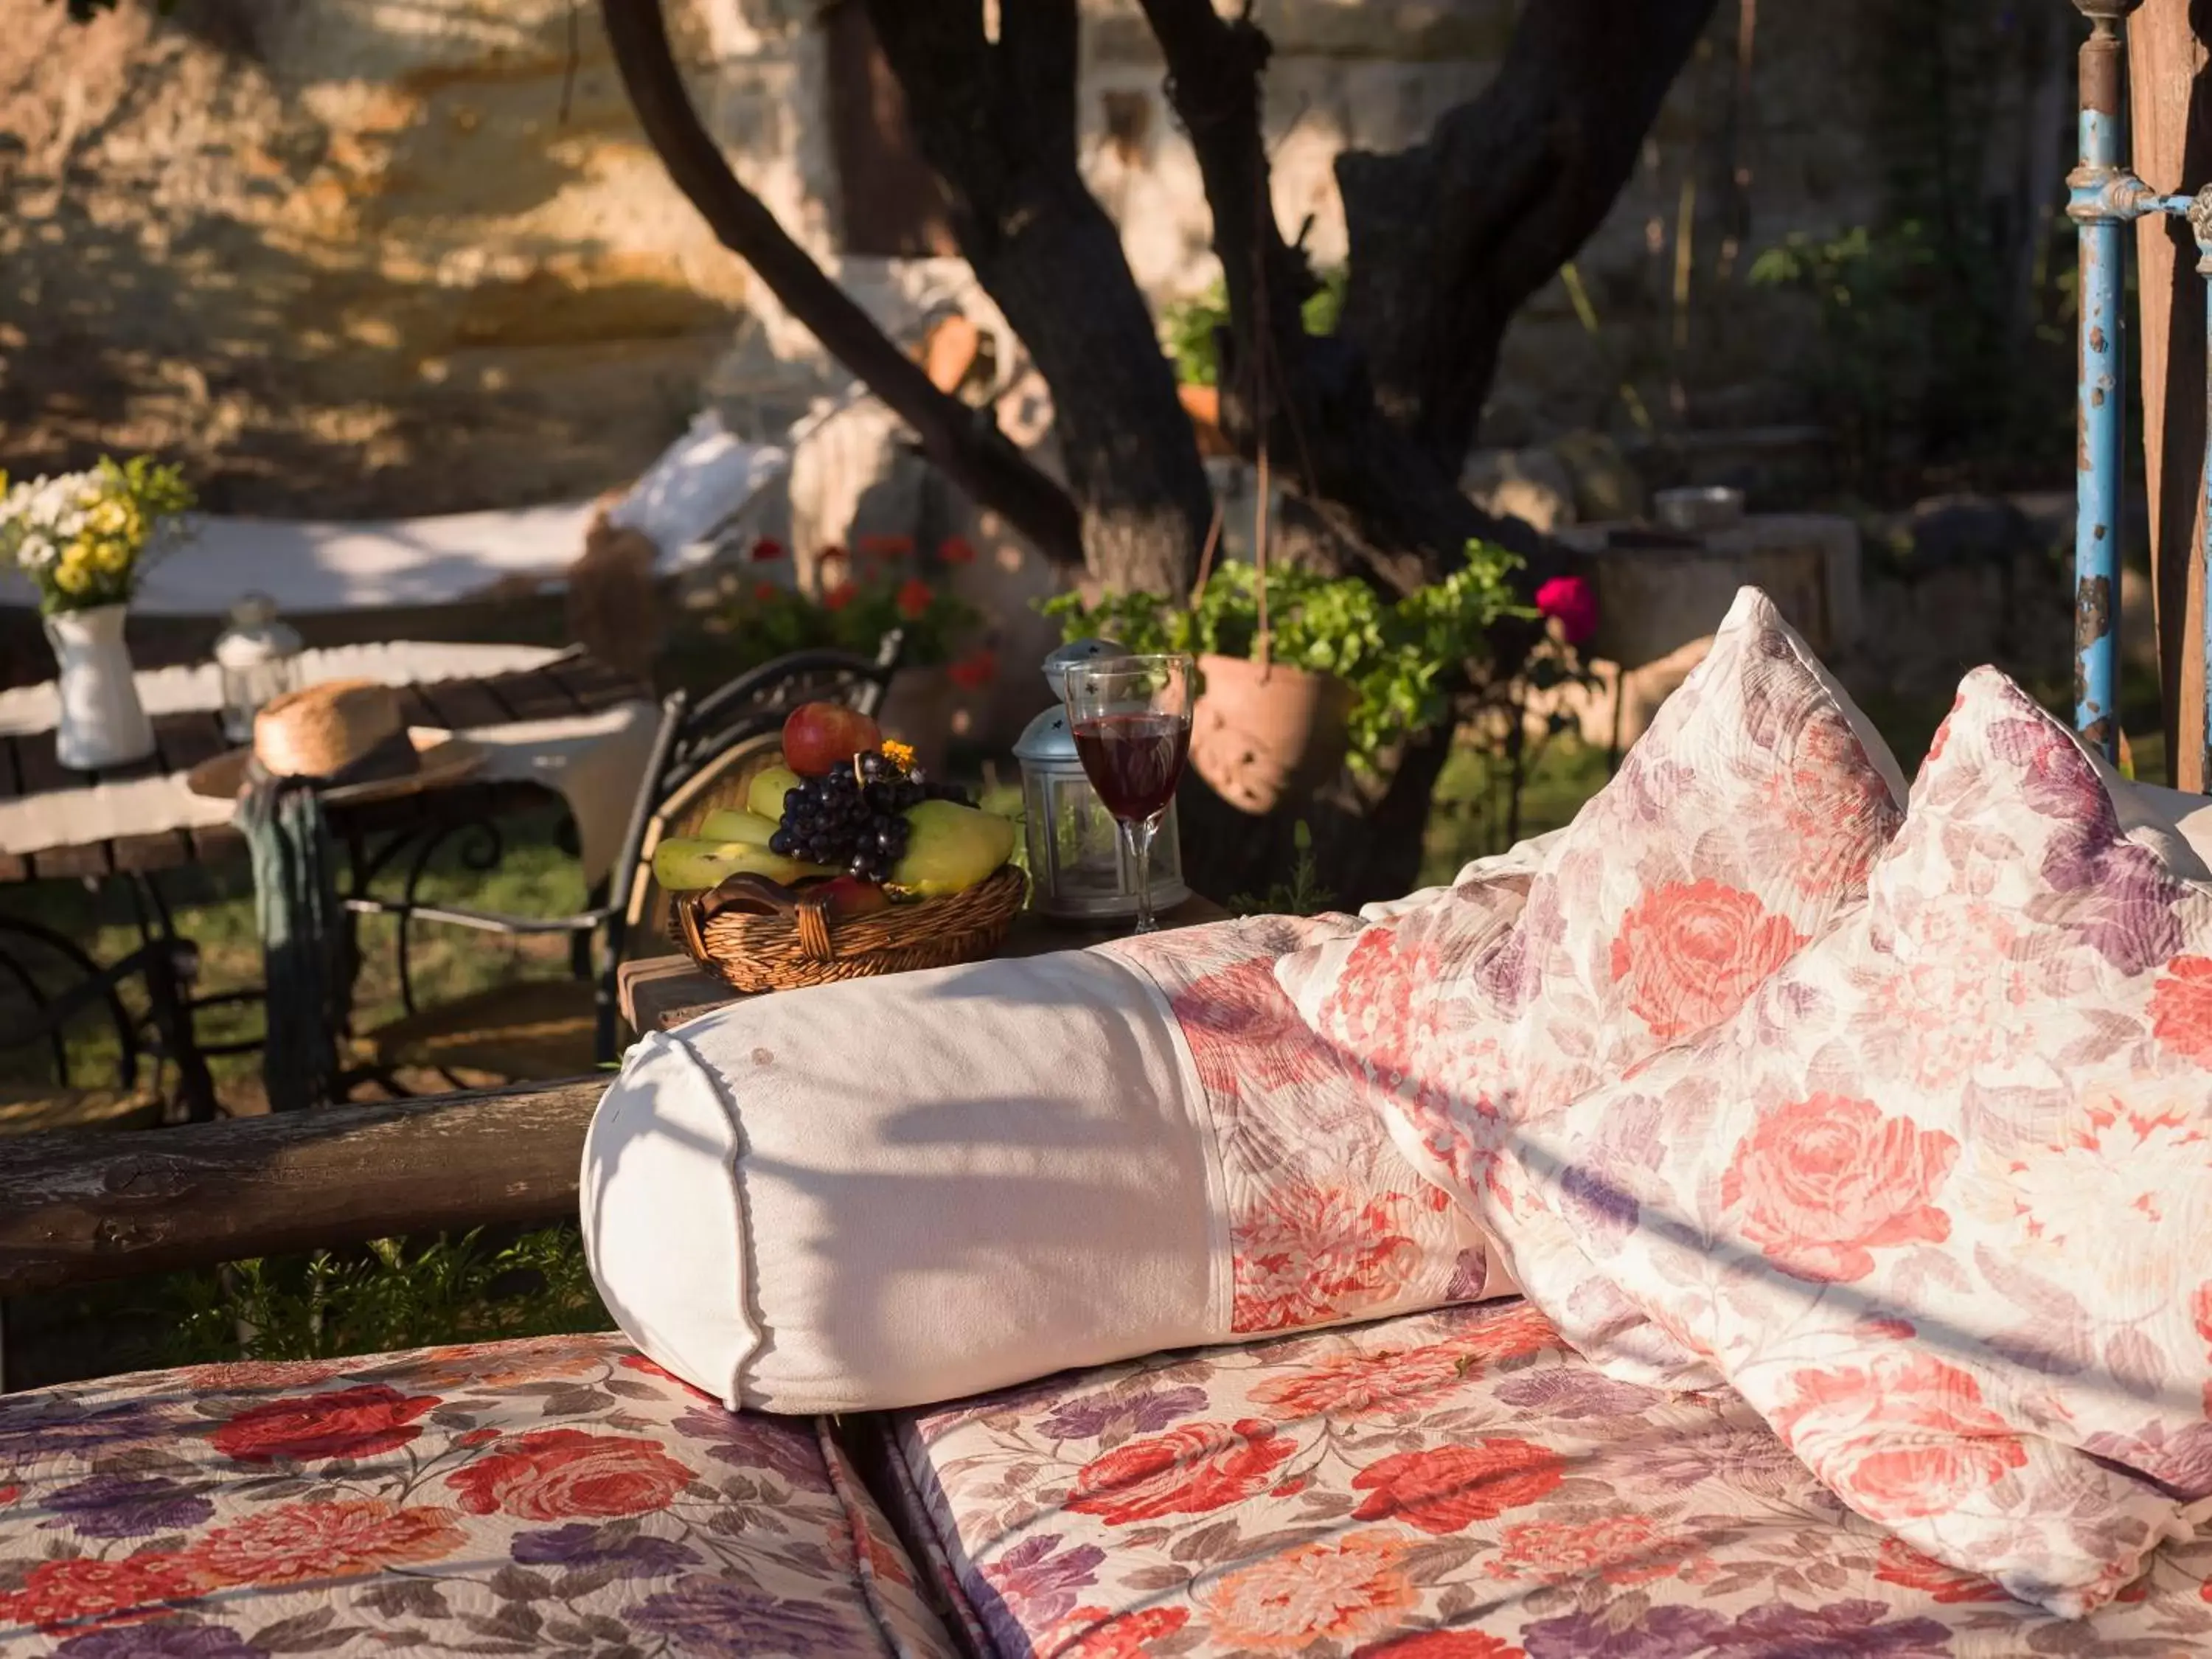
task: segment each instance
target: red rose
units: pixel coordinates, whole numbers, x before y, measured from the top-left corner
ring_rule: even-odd
[[[2212,1066],[2212,957],[2183,955],[2170,961],[2154,988],[2149,1007],[2154,1036],[2161,1045],[2203,1066]]]
[[[1691,883],[1667,883],[1644,895],[1627,913],[1610,950],[1613,981],[1629,984],[1628,1006],[1658,1038],[1674,1039],[1710,1029],[1738,1011],[1748,996],[1806,942],[1784,917],[1769,915],[1755,896],[1709,879]]]
[[[757,538],[750,550],[750,557],[753,562],[768,562],[785,557],[786,549],[781,542],[772,538],[763,536]]]
[[[965,565],[973,562],[977,556],[973,545],[965,537],[956,534],[945,538],[938,547],[938,556],[941,562],[953,566]]]
[[[928,585],[919,578],[909,578],[896,592],[895,604],[899,614],[909,620],[918,620],[926,615],[931,607],[933,596]]]
[[[2008,1599],[2007,1592],[1982,1575],[1962,1572],[1934,1559],[1892,1536],[1881,1540],[1875,1576],[1878,1580],[1924,1592],[1938,1603],[2002,1602]]]
[[[415,1439],[422,1432],[413,1421],[441,1403],[436,1395],[404,1396],[388,1385],[374,1384],[271,1401],[250,1407],[226,1422],[210,1437],[214,1448],[236,1461],[258,1463],[371,1456],[391,1451]]]
[[[47,1633],[65,1626],[80,1629],[135,1622],[160,1615],[174,1603],[191,1600],[214,1586],[180,1555],[165,1551],[119,1559],[79,1557],[43,1561],[32,1568],[17,1591],[0,1595],[0,1626],[35,1626]]]
[[[1478,1631],[1437,1630],[1395,1638],[1357,1649],[1352,1659],[1525,1659],[1524,1650],[1498,1638]]]
[[[1188,1607],[1155,1607],[1110,1617],[1085,1631],[1067,1644],[1050,1650],[1057,1659],[1146,1659],[1152,1641],[1180,1631],[1191,1616]],[[1103,1608],[1078,1608],[1063,1625],[1071,1625],[1087,1613],[1095,1619],[1103,1615]]]
[[[1268,1486],[1278,1466],[1294,1455],[1294,1443],[1278,1435],[1271,1424],[1244,1419],[1231,1425],[1215,1422],[1188,1423],[1159,1435],[1127,1443],[1091,1461],[1079,1472],[1066,1507],[1077,1512],[1099,1515],[1111,1526],[1180,1513],[1201,1514],[1252,1496]]]
[[[1569,645],[1578,646],[1589,639],[1598,624],[1598,607],[1594,592],[1586,581],[1577,576],[1559,576],[1548,580],[1538,587],[1534,598],[1539,614],[1559,622],[1561,634]]]
[[[577,1517],[629,1516],[665,1508],[694,1477],[696,1472],[669,1457],[653,1442],[562,1429],[533,1432],[504,1441],[502,1449],[446,1477],[465,1509],[477,1515],[500,1512],[538,1522]]]
[[[1950,1217],[1930,1202],[1956,1160],[1960,1144],[1946,1133],[1922,1130],[1908,1117],[1885,1115],[1873,1102],[1819,1094],[1762,1115],[1734,1151],[1722,1179],[1723,1204],[1743,1209],[1744,1235],[1783,1271],[1802,1279],[1846,1282],[1863,1278],[1874,1270],[1873,1248],[1948,1238]]]
[[[823,592],[822,603],[824,609],[833,612],[841,611],[851,604],[857,595],[857,589],[850,581],[840,581]]]
[[[1885,1522],[1945,1514],[2027,1462],[2021,1437],[1984,1405],[1972,1376],[1930,1355],[1893,1350],[1876,1353],[1866,1364],[1828,1371],[1809,1369],[1792,1374],[1771,1418],[1779,1433],[1832,1490],[1869,1519]]]
[[[1353,1488],[1369,1492],[1352,1513],[1355,1519],[1371,1521],[1395,1517],[1431,1534],[1456,1532],[1475,1521],[1492,1518],[1505,1510],[1532,1504],[1559,1486],[1565,1466],[1558,1454],[1527,1441],[1509,1437],[1488,1437],[1467,1444],[1393,1454],[1363,1469],[1352,1480]]]

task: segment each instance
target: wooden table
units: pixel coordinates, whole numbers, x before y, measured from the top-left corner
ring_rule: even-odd
[[[746,999],[683,954],[631,960],[618,968],[618,996],[623,1017],[640,1034],[666,1030],[713,1010]],[[1018,916],[994,959],[1017,958],[1085,947],[1127,936],[1127,926],[1091,927],[1057,923],[1027,910]],[[1158,915],[1164,928],[1182,927],[1229,919],[1231,913],[1202,896],[1194,896]]]
[[[460,729],[593,713],[652,695],[641,683],[586,656],[571,655],[514,672],[399,688],[404,717],[409,725]],[[205,709],[155,717],[155,754],[129,767],[82,773],[60,766],[52,730],[0,735],[0,802],[131,779],[183,772],[234,746],[222,734],[219,712]],[[61,846],[24,854],[0,854],[0,884],[57,878],[149,872],[240,856],[245,842],[234,827],[221,824]],[[479,781],[332,810],[333,828],[342,834],[373,835],[413,828],[457,811],[481,817],[545,799],[536,785]]]

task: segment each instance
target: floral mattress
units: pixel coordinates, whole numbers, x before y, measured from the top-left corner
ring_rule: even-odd
[[[233,1364],[130,1376],[0,1399],[0,1654],[55,1652],[76,1659],[258,1659],[267,1654],[777,1655],[802,1659],[947,1659],[957,1650],[917,1595],[909,1564],[835,1445],[814,1421],[732,1415],[636,1357],[617,1335],[447,1348],[326,1363]]]
[[[894,1421],[891,1462],[937,1568],[957,1590],[972,1638],[1008,1657],[1294,1654],[1316,1659],[1920,1659],[2014,1654],[2178,1656],[2212,1653],[2212,1540],[2162,1550],[2146,1577],[2089,1619],[2066,1622],[2010,1599],[1990,1582],[1935,1564],[1844,1509],[1740,1398],[1727,1391],[1674,1395],[1601,1377],[1565,1348],[1533,1307],[1514,1302],[1422,1315],[1262,1344],[1171,1355],[1054,1379]]]

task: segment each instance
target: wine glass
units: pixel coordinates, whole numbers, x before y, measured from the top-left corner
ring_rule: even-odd
[[[1116,823],[1135,872],[1138,905],[1134,933],[1157,931],[1150,892],[1150,854],[1153,838],[1176,793],[1190,742],[1194,664],[1188,654],[1156,654],[1103,658],[1069,665],[1063,676],[1064,696],[1069,729],[1088,780]]]

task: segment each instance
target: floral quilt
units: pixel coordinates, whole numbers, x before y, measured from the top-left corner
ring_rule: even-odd
[[[911,1565],[834,1443],[813,1421],[733,1414],[669,1377],[612,1334],[446,1348],[326,1363],[246,1364],[152,1373],[0,1398],[0,1651],[88,1659],[257,1659],[273,1654],[778,1655],[800,1659],[949,1659],[957,1650],[917,1593]]]
[[[1531,1305],[1515,1302],[1454,1309],[1270,1342],[1166,1356],[1058,1379],[896,1420],[894,1452],[940,1565],[969,1604],[963,1613],[1007,1659],[1297,1654],[1304,1659],[1949,1659],[2018,1654],[2162,1658],[2212,1651],[2212,1541],[2170,1548],[2117,1601],[2086,1620],[2066,1621],[2014,1601],[1990,1581],[1942,1566],[1845,1510],[1734,1393],[1674,1394],[1601,1376],[1572,1353]]]
[[[1182,1031],[1213,1130],[1228,1217],[1233,1333],[1256,1335],[1481,1298],[1490,1278],[1488,1254],[1480,1231],[1442,1188],[1425,1177],[1395,1146],[1358,1066],[1305,1024],[1275,977],[1277,963],[1292,952],[1342,940],[1358,931],[1350,918],[1265,916],[1148,934],[1097,947],[1140,970],[1159,988]]]

